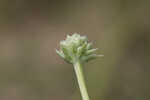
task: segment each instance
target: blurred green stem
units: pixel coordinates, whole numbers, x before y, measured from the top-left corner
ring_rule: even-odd
[[[82,69],[82,66],[80,62],[78,60],[74,65],[75,72],[77,77],[78,82],[81,94],[83,100],[90,100],[88,94],[87,89],[85,83],[84,77]]]

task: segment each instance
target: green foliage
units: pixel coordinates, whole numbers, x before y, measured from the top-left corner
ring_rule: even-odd
[[[82,62],[86,62],[92,59],[94,59],[100,56],[101,56],[103,55],[98,55],[94,54],[97,49],[92,49],[92,43],[88,43],[88,40],[86,36],[80,36],[80,35],[76,33],[71,36],[67,35],[67,36],[66,40],[61,41],[60,44],[60,48],[59,52],[57,49],[56,52],[57,54],[69,63],[72,63],[73,64],[77,62],[78,61]]]

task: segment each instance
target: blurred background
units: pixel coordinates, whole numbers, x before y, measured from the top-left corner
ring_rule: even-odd
[[[71,34],[75,32],[85,35],[93,42],[94,46],[100,48],[97,53],[106,55],[105,57],[94,60],[84,65],[84,72],[87,86],[91,100],[150,100],[150,0],[0,0],[0,100],[81,100],[81,97],[75,75],[72,65],[66,63],[55,53],[55,49],[59,47],[59,41],[65,39],[66,34]]]

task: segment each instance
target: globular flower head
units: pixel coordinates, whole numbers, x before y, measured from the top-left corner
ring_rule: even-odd
[[[92,49],[92,43],[88,43],[88,40],[86,36],[80,36],[80,35],[76,33],[71,36],[67,35],[67,36],[66,40],[61,41],[60,44],[60,48],[59,52],[57,49],[56,52],[59,56],[60,56],[66,61],[73,64],[77,62],[77,61],[84,62],[85,62],[98,57],[98,56],[102,56],[103,55],[98,55],[94,54],[97,49]]]

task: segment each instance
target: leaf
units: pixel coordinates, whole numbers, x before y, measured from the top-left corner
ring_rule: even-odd
[[[65,56],[62,51],[60,51],[56,49],[56,53],[61,57],[65,59]]]
[[[93,53],[99,49],[97,48],[89,50],[86,51],[86,55],[89,55]]]
[[[91,49],[93,44],[92,43],[88,43],[86,48],[87,50]]]
[[[81,60],[85,62],[88,62],[90,60],[95,59],[102,56],[103,55],[99,55],[94,54],[90,55],[82,57],[82,59]]]

